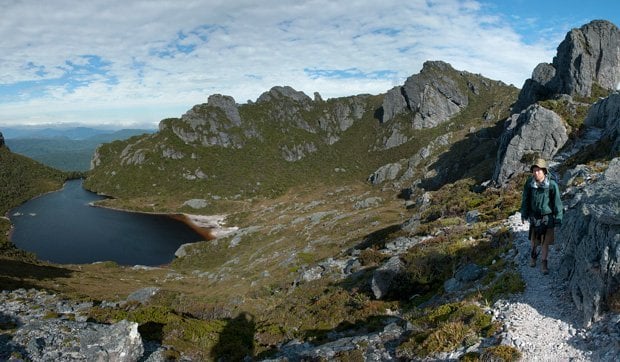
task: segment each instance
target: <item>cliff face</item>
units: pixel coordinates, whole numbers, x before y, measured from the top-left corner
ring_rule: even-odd
[[[599,181],[574,192],[565,215],[563,225],[558,235],[558,239],[564,247],[564,255],[562,259],[560,272],[564,278],[568,279],[571,294],[575,305],[582,312],[585,325],[597,320],[601,315],[613,297],[617,298],[620,291],[620,199],[620,158],[615,158],[611,162]]]

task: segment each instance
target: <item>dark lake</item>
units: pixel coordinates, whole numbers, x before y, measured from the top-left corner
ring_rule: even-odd
[[[35,253],[39,259],[59,263],[89,263],[99,261],[113,261],[123,265],[160,265],[168,263],[173,260],[175,251],[183,244],[205,239],[182,222],[165,216],[125,212],[90,206],[89,203],[104,198],[82,188],[81,180],[67,181],[62,190],[35,198],[10,211],[9,216],[14,226],[11,240],[18,248]]]

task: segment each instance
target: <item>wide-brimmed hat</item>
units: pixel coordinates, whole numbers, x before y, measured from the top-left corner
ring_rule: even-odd
[[[544,159],[540,158],[537,158],[534,163],[531,165],[530,170],[533,171],[533,169],[535,166],[544,170],[545,174],[547,170],[547,163]]]

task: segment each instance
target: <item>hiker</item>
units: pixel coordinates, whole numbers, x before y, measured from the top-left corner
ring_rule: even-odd
[[[549,245],[554,244],[554,227],[560,226],[563,218],[563,206],[560,197],[559,187],[556,181],[548,175],[547,162],[543,159],[538,158],[529,168],[533,175],[527,179],[522,193],[521,214],[523,224],[527,219],[530,223],[529,238],[531,242],[531,255],[530,266],[535,268],[538,254],[537,249],[538,244],[541,244],[542,254],[542,270],[543,274],[549,274],[547,262]]]

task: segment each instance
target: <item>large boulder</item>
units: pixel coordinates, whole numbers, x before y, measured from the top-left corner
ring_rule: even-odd
[[[539,64],[534,70],[531,78],[525,82],[518,99],[513,108],[513,113],[518,113],[532,104],[540,100],[553,98],[561,94],[580,97],[591,97],[594,85],[607,90],[616,90],[620,81],[620,31],[616,25],[607,21],[595,20],[577,29],[572,29],[558,47],[557,54],[554,58],[552,64],[544,63]]]
[[[382,299],[389,293],[393,286],[392,283],[397,276],[404,270],[404,263],[400,260],[399,256],[392,256],[387,262],[377,269],[375,271],[371,280],[371,289],[376,299]]]
[[[407,101],[406,96],[404,93],[403,87],[397,86],[388,91],[384,97],[382,105],[382,121],[386,122],[392,119],[397,115],[407,109]]]
[[[549,160],[558,152],[568,139],[567,130],[561,117],[554,112],[538,105],[532,105],[521,113],[512,115],[506,123],[506,127],[501,136],[493,178],[496,183],[502,184],[515,174],[529,170],[530,163],[535,158],[541,157]]]
[[[596,320],[600,316],[611,296],[620,293],[620,193],[620,158],[615,158],[610,163],[601,180],[585,187],[575,198],[576,202],[569,205],[564,217],[564,221],[556,239],[563,247],[564,251],[559,270],[561,276],[568,280],[571,295],[576,307],[582,312],[584,324],[588,325]]]

